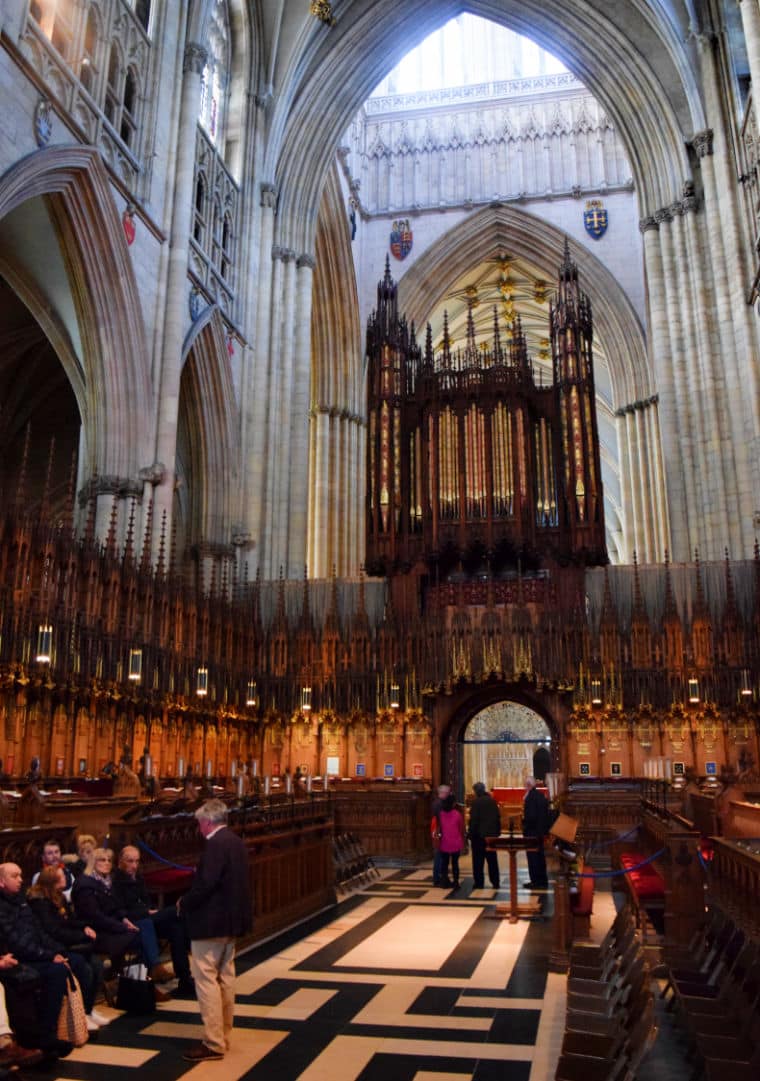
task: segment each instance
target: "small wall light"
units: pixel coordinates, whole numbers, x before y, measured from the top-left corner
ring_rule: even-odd
[[[50,624],[40,624],[38,630],[36,661],[42,663],[49,664],[51,659],[52,643],[52,635],[53,629]]]
[[[128,680],[135,682],[140,682],[142,674],[142,649],[138,648],[130,648],[128,667]]]

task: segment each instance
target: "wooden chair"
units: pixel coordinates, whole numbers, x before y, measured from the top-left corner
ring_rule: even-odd
[[[634,1081],[639,1064],[654,1043],[657,1031],[654,1016],[654,997],[650,992],[643,1007],[638,1013],[626,1036],[620,1042],[614,1038],[607,1044],[602,1037],[588,1038],[586,1047],[577,1052],[569,1051],[570,1046],[581,1047],[575,1038],[569,1040],[567,1051],[564,1043],[555,1075],[555,1081]]]

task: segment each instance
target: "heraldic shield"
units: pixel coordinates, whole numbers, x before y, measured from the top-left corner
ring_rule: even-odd
[[[608,211],[604,208],[601,200],[588,200],[586,203],[586,208],[583,215],[584,225],[587,232],[593,239],[599,239],[604,235],[607,230],[608,224]]]
[[[411,250],[413,243],[413,235],[408,219],[400,219],[393,222],[393,226],[390,236],[390,245],[391,251],[395,258],[399,260],[404,260]]]

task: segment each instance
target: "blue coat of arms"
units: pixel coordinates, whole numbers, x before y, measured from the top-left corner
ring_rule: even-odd
[[[404,260],[411,250],[413,243],[413,235],[408,219],[400,219],[393,222],[393,226],[390,236],[390,245],[391,251],[395,258],[399,260]]]
[[[608,226],[608,211],[604,208],[601,200],[588,200],[586,203],[586,208],[583,215],[584,225],[587,232],[593,239],[600,239],[606,231]]]

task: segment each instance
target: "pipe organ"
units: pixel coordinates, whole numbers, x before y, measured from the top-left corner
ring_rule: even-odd
[[[554,380],[547,386],[533,368],[518,315],[504,341],[495,313],[492,341],[477,343],[471,309],[464,344],[454,349],[445,318],[441,346],[434,348],[429,324],[423,348],[398,308],[397,290],[388,261],[367,331],[368,401],[367,567],[372,574],[393,575],[415,569],[446,573],[458,566],[472,572],[504,573],[519,565],[529,570],[570,563],[592,565],[606,562],[599,446],[595,406],[590,302],[579,286],[578,272],[566,246],[556,296],[549,310]]]

